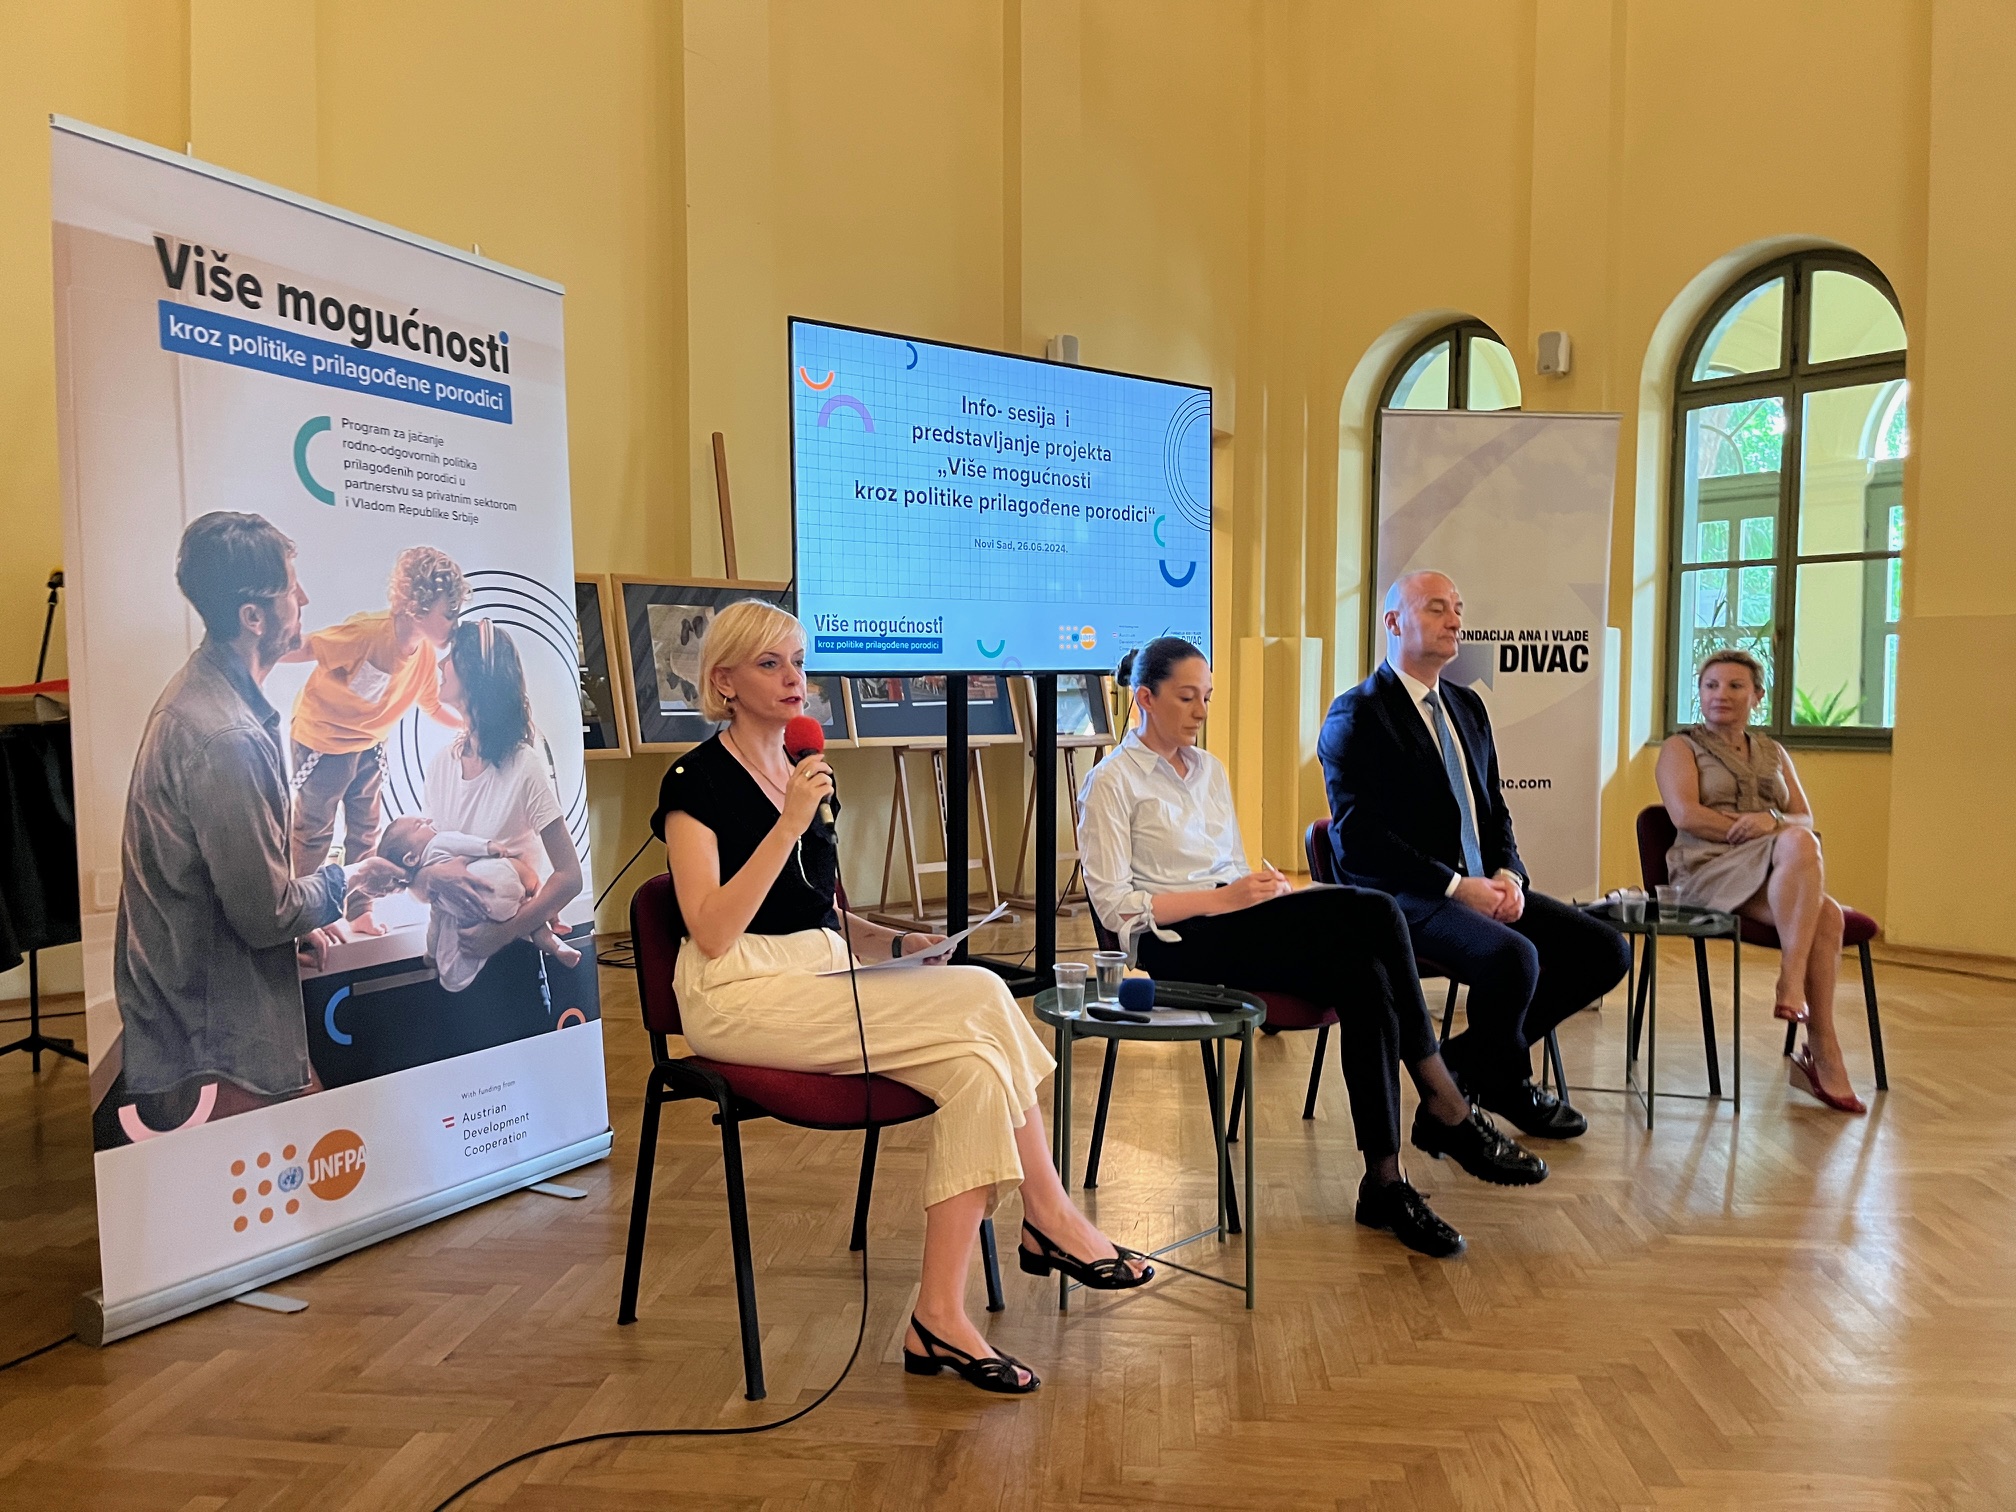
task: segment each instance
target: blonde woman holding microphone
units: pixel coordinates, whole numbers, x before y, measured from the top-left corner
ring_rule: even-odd
[[[931,1376],[948,1367],[983,1391],[1021,1395],[1041,1384],[1034,1370],[993,1350],[965,1310],[965,1287],[978,1226],[1006,1192],[1020,1185],[1024,1220],[1017,1257],[1024,1271],[1044,1276],[1056,1269],[1097,1290],[1138,1287],[1154,1274],[1143,1258],[1108,1241],[1071,1201],[1056,1172],[1037,1104],[1037,1087],[1055,1064],[999,977],[979,967],[942,966],[866,975],[849,982],[848,940],[865,960],[917,952],[939,942],[938,936],[898,933],[837,909],[838,859],[834,828],[818,812],[835,794],[831,768],[818,756],[791,763],[783,730],[805,705],[804,630],[795,617],[768,603],[745,599],[714,618],[701,645],[699,679],[702,711],[726,728],[674,761],[664,779],[652,830],[663,837],[689,947],[680,951],[674,980],[687,1041],[696,1053],[729,1061],[835,1075],[860,1074],[865,1037],[868,1067],[935,1100],[924,1183],[925,1237],[921,1286],[904,1349],[906,1371]]]

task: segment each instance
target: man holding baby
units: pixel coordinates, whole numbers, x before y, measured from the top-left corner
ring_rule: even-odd
[[[398,868],[376,856],[294,877],[289,858],[289,792],[277,713],[261,689],[272,668],[302,644],[301,610],[309,600],[295,573],[293,543],[261,515],[214,511],[189,524],[180,542],[175,580],[208,632],[151,710],[131,777],[122,844],[122,884],[115,940],[115,995],[123,1025],[123,1076],[126,1092],[140,1098],[214,1083],[216,1118],[314,1090],[294,943],[339,918],[347,889],[381,896],[403,880]]]

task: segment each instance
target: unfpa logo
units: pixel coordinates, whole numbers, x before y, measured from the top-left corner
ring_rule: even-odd
[[[339,1129],[326,1134],[311,1151],[307,1177],[309,1189],[317,1198],[327,1201],[339,1200],[354,1190],[362,1180],[366,1167],[364,1142],[361,1136],[349,1130]]]
[[[254,1225],[269,1225],[282,1215],[292,1216],[300,1212],[302,1186],[319,1199],[332,1202],[346,1196],[359,1185],[367,1168],[363,1138],[350,1130],[338,1129],[323,1136],[310,1151],[306,1167],[297,1161],[298,1147],[290,1143],[275,1151],[259,1151],[251,1160],[235,1159],[228,1168],[234,1183],[231,1199],[235,1211],[231,1225],[235,1233],[244,1233]]]
[[[1096,629],[1092,624],[1083,625],[1059,625],[1059,649],[1064,651],[1077,650],[1089,651],[1095,649],[1097,640]]]

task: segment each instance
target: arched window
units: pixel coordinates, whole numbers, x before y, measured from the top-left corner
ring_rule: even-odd
[[[1770,673],[1767,703],[1757,721],[1774,734],[1808,743],[1887,744],[1894,717],[1904,518],[1901,475],[1909,441],[1904,327],[1894,294],[1878,269],[1849,253],[1825,252],[1787,258],[1748,273],[1709,310],[1684,350],[1678,377],[1674,437],[1669,726],[1698,721],[1695,669],[1711,650],[1734,645],[1757,655]]]
[[[1382,393],[1379,409],[1478,410],[1517,409],[1522,403],[1517,367],[1508,348],[1487,325],[1474,321],[1463,321],[1440,328],[1419,341],[1395,366]]]

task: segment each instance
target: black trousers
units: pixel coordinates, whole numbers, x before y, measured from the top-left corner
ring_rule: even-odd
[[[1437,1052],[1436,1038],[1414,965],[1407,924],[1396,902],[1383,892],[1319,884],[1232,914],[1193,918],[1172,926],[1182,943],[1170,944],[1145,933],[1139,937],[1138,964],[1157,978],[1289,993],[1338,1012],[1340,1052],[1359,1148],[1372,1160],[1400,1152],[1399,1061],[1415,1066]]]
[[[1467,1027],[1443,1046],[1448,1067],[1472,1091],[1531,1078],[1530,1047],[1566,1018],[1601,997],[1623,979],[1630,964],[1626,938],[1605,923],[1543,894],[1528,892],[1522,918],[1507,926],[1452,899],[1402,895],[1398,900],[1409,926],[1414,947],[1469,987]]]

